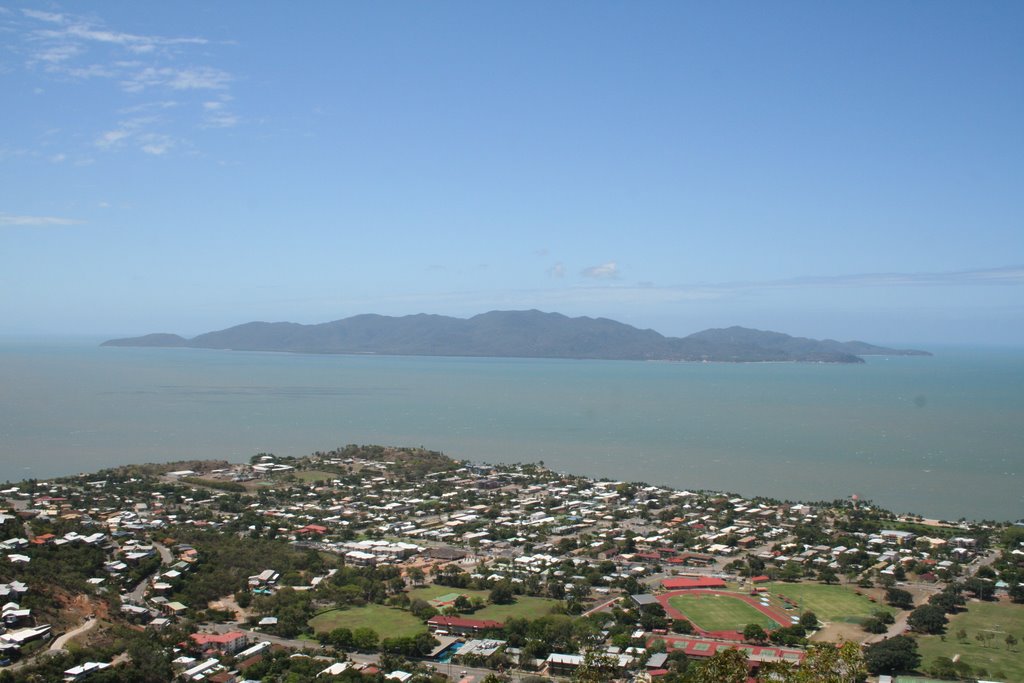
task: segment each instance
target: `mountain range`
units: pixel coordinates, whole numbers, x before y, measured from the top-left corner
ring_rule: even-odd
[[[396,317],[368,314],[317,324],[251,322],[187,339],[175,334],[160,333],[106,341],[102,346],[175,347],[330,354],[356,354],[685,361],[744,362],[784,361],[799,362],[862,363],[862,355],[932,355],[925,351],[892,349],[855,341],[818,340],[741,327],[710,329],[683,337],[666,337],[651,329],[644,330],[606,318],[570,317],[561,314],[530,311],[492,311],[466,319],[437,315],[421,314]]]

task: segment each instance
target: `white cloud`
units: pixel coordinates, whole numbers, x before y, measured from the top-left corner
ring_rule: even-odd
[[[22,13],[26,16],[35,19],[52,23],[62,23],[64,20],[64,15],[61,14],[48,12],[31,9],[21,9]]]
[[[132,135],[132,132],[123,128],[103,132],[96,141],[96,146],[103,148],[109,148],[117,145]]]
[[[111,148],[128,144],[147,154],[160,155],[189,142],[180,131],[181,126],[212,129],[234,127],[242,120],[238,114],[229,110],[231,98],[228,91],[233,79],[232,74],[207,62],[212,41],[204,37],[145,34],[119,30],[95,17],[33,9],[22,9],[16,12],[8,11],[13,39],[21,41],[16,50],[25,57],[24,67],[39,79],[52,78],[59,88],[70,79],[78,81],[109,81],[130,95],[153,92],[158,101],[142,104],[121,102],[112,106],[111,111],[123,115],[182,106],[173,118],[169,114],[157,125],[135,122],[101,123],[84,137],[100,148]],[[199,113],[183,105],[200,105]]]
[[[140,116],[119,122],[117,128],[102,133],[95,141],[95,146],[102,149],[110,149],[130,144],[144,153],[159,156],[165,154],[177,145],[175,138],[163,132],[149,130],[150,127],[161,122],[160,116]]]
[[[564,263],[558,262],[548,269],[547,273],[550,277],[559,278],[563,278],[565,274],[566,270]]]
[[[75,78],[85,80],[93,78],[111,78],[115,76],[116,72],[108,67],[98,64],[91,64],[84,67],[68,67],[62,70],[64,73]]]
[[[957,271],[913,273],[875,273],[829,276],[813,276],[757,283],[738,283],[721,286],[735,288],[774,288],[831,287],[901,287],[942,286],[972,284],[1024,284],[1024,266],[1008,266],[1004,267]]]
[[[0,213],[0,226],[29,226],[34,227],[57,226],[63,226],[81,224],[83,221],[76,219],[72,219],[60,217],[46,216],[12,215],[13,214]]]
[[[203,127],[208,128],[225,128],[237,125],[240,120],[240,117],[226,109],[229,102],[234,99],[228,94],[220,94],[218,100],[209,100],[202,103],[205,114],[203,121]]]
[[[49,160],[53,163],[61,163],[65,161],[68,157],[63,153],[57,153],[59,154],[52,155]]]
[[[123,88],[129,92],[141,92],[147,88],[160,87],[169,88],[173,90],[206,90],[226,88],[231,79],[230,74],[224,71],[210,67],[196,67],[184,69],[180,69],[169,67],[146,67],[121,82]]]
[[[54,65],[71,59],[82,53],[82,49],[78,46],[73,44],[60,44],[41,50],[35,54],[35,59]]]
[[[209,128],[226,128],[235,126],[240,120],[238,116],[227,112],[223,112],[205,117],[203,126]]]
[[[53,40],[77,40],[87,42],[95,42],[122,46],[135,53],[148,53],[161,46],[194,45],[207,45],[209,40],[199,37],[171,37],[151,35],[144,35],[108,30],[84,19],[63,14],[27,9],[23,9],[22,13],[26,17],[58,26],[58,28],[36,30],[36,36]]]
[[[605,263],[585,268],[581,271],[581,275],[585,277],[599,279],[616,279],[619,275],[619,270],[616,261],[610,261]]]
[[[168,136],[160,134],[148,134],[140,137],[140,149],[145,153],[158,156],[167,153],[174,145],[174,141]]]

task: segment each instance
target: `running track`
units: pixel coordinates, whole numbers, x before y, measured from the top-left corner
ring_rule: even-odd
[[[764,605],[755,597],[734,592],[704,589],[689,589],[664,593],[656,596],[670,618],[689,620],[696,633],[707,637],[743,641],[743,633],[736,631],[707,631],[701,628],[682,612],[669,604],[669,599],[678,595],[720,595],[740,600],[745,602],[781,626],[788,626],[793,624],[790,614],[778,608]]]

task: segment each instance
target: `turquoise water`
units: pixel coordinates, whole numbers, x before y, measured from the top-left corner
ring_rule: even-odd
[[[92,342],[0,342],[0,479],[44,478],[130,462],[206,458],[242,460],[260,451],[296,456],[353,442],[427,446],[459,458],[498,462],[541,460],[558,470],[692,488],[717,489],[789,499],[822,500],[858,494],[892,509],[948,518],[1016,519],[1024,515],[1024,350],[947,349],[930,358],[869,358],[867,365],[643,363],[639,362],[300,355],[196,350],[100,348]]]

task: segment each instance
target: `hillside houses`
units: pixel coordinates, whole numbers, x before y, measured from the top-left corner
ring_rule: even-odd
[[[536,466],[436,462],[437,471],[407,472],[399,460],[324,455],[281,461],[261,456],[255,464],[220,464],[212,469],[198,462],[154,474],[93,476],[7,488],[0,510],[0,561],[14,579],[0,585],[0,619],[8,630],[0,648],[14,649],[20,639],[43,638],[33,614],[21,608],[33,564],[76,551],[100,560],[87,580],[89,601],[119,595],[117,614],[140,632],[198,620],[229,620],[228,633],[191,633],[175,666],[180,678],[199,681],[240,675],[229,655],[243,657],[253,643],[236,635],[253,628],[275,635],[309,634],[308,617],[333,607],[396,609],[427,600],[416,591],[433,580],[472,604],[457,614],[454,599],[430,604],[419,618],[434,633],[467,641],[462,658],[520,656],[499,634],[503,622],[473,616],[497,585],[574,615],[604,605],[609,615],[626,606],[616,598],[662,590],[717,589],[741,579],[837,575],[848,581],[897,581],[903,575],[954,576],[985,551],[985,537],[971,530],[923,530],[910,523],[879,515],[863,504],[810,505],[567,475]],[[233,575],[221,596],[215,587],[193,601],[188,590],[209,577],[219,541],[288,549],[283,560],[258,559]],[[644,646],[651,632],[631,621],[617,643],[603,642],[600,650],[633,674],[646,670]],[[540,654],[530,665],[570,673],[584,655],[564,649]],[[706,652],[698,638],[677,648]],[[263,647],[246,659],[269,656]]]

